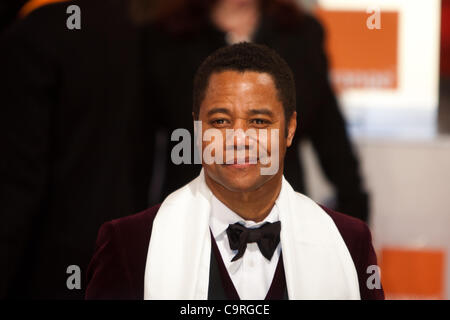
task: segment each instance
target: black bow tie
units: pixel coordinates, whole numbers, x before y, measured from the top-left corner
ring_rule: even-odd
[[[229,243],[232,250],[238,250],[238,252],[231,261],[235,261],[242,257],[247,247],[247,243],[256,242],[263,256],[270,261],[278,244],[280,241],[281,222],[279,221],[274,223],[267,222],[258,228],[248,228],[238,223],[230,224],[226,231],[228,236]]]

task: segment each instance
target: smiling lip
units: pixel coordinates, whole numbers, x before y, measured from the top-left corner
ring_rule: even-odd
[[[239,160],[235,159],[233,164],[225,164],[225,166],[233,168],[246,168],[257,165],[258,159],[256,159],[256,162],[253,158],[251,162],[249,158],[245,158],[245,161],[241,162],[243,163],[238,163],[238,161]]]

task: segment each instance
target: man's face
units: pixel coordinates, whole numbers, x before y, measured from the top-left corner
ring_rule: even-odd
[[[250,71],[243,72],[231,71],[224,71],[211,75],[204,99],[200,107],[198,120],[202,121],[202,154],[208,147],[214,157],[219,150],[223,152],[222,163],[207,161],[203,160],[203,167],[208,180],[212,183],[216,183],[233,192],[245,192],[252,191],[257,189],[276,176],[281,177],[283,170],[283,164],[286,148],[290,146],[296,129],[296,114],[295,111],[287,125],[285,119],[283,105],[278,99],[277,90],[270,74]],[[205,141],[205,132],[211,129],[218,129],[214,132],[221,132],[222,139],[212,139],[212,141]],[[277,170],[268,174],[262,174],[263,170],[271,167]],[[245,135],[253,131],[257,135]],[[286,124],[289,132],[286,137]],[[264,161],[270,159],[269,163]],[[230,135],[231,131],[235,135]]]

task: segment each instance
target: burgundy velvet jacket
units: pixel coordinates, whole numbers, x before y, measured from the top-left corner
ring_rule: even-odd
[[[132,299],[139,300],[143,299],[144,287],[144,274],[148,249],[153,221],[159,209],[159,204],[139,213],[105,223],[100,229],[97,240],[95,253],[88,267],[87,280],[86,299]],[[372,299],[384,299],[383,289],[369,289],[366,284],[368,277],[373,274],[366,273],[368,265],[377,265],[377,258],[372,245],[371,234],[366,224],[361,220],[321,207],[328,213],[335,223],[348,248],[356,268],[358,276],[361,299],[365,300]],[[212,253],[211,258],[216,257],[217,269],[220,276],[226,299],[240,299],[226,270],[218,249],[212,237]],[[286,298],[286,285],[282,260],[281,258],[275,273],[273,282],[266,299],[281,299]]]

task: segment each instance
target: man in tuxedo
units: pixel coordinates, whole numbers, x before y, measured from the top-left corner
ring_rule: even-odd
[[[285,61],[271,49],[258,44],[241,43],[216,50],[199,67],[194,80],[193,116],[196,124],[197,138],[195,142],[200,151],[203,169],[198,177],[166,198],[163,203],[138,214],[104,223],[99,232],[96,252],[89,266],[86,299],[384,299],[384,294],[378,279],[370,282],[368,270],[377,263],[369,229],[362,221],[328,209],[317,204],[302,194],[295,192],[283,176],[283,163],[287,148],[291,146],[297,124],[295,88],[293,75]]]

